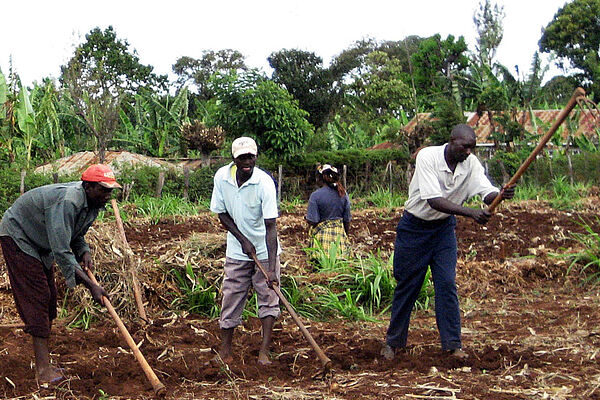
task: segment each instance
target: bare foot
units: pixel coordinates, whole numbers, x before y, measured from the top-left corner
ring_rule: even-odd
[[[259,352],[258,361],[257,361],[259,365],[271,365],[272,363],[267,353]]]
[[[213,359],[214,362],[220,363],[229,364],[233,362],[233,357],[231,353],[226,353],[218,352],[216,356]]]

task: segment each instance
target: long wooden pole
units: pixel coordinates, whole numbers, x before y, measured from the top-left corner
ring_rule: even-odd
[[[118,206],[118,205],[115,199],[111,199],[111,203],[115,217],[117,226],[123,243],[126,262],[130,265],[130,269],[132,277],[133,291],[140,318],[146,322],[148,322],[148,320],[143,303],[143,300],[140,287],[135,268],[132,264],[133,260],[132,253],[133,253],[127,241],[122,220]]]
[[[120,332],[124,338],[144,372],[147,378],[150,382],[156,394],[161,396],[165,391],[165,386],[160,381],[152,369],[149,365],[125,326],[107,297],[103,296],[102,300],[104,305],[107,309],[117,325]],[[86,272],[90,280],[98,286],[98,283],[91,271],[88,269]]]
[[[505,186],[514,185],[527,169],[544,147],[554,134],[558,128],[577,104],[577,101],[585,96],[585,90],[579,87],[574,92],[568,103],[560,113],[551,127],[545,135],[541,139],[536,147],[522,164],[517,171]],[[493,212],[502,200],[502,193],[500,193],[488,207],[488,212]]]
[[[322,364],[325,369],[329,369],[332,363],[319,346],[304,325],[298,315],[293,308],[293,306],[289,303],[280,290],[278,285],[273,285],[272,288],[275,292],[290,314],[304,336],[316,353]],[[256,265],[262,272],[266,279],[268,279],[268,274],[260,262],[254,254],[253,259]]]

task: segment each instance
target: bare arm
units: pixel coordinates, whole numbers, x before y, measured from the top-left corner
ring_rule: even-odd
[[[500,192],[493,192],[487,195],[483,200],[486,205],[490,205],[495,199],[498,195],[502,195],[502,199],[511,199],[514,197],[516,185],[513,185],[509,186],[504,186]]]
[[[486,210],[466,207],[453,203],[446,199],[441,197],[428,199],[428,204],[435,210],[448,214],[465,216],[473,219],[480,224],[484,224],[488,222],[491,216],[491,214]],[[488,195],[486,199],[490,196]]]
[[[83,284],[90,292],[94,300],[98,303],[103,305],[102,297],[110,298],[108,294],[102,286],[97,285],[91,281],[87,275],[83,270],[78,268],[79,269],[75,269],[75,279],[78,284]]]

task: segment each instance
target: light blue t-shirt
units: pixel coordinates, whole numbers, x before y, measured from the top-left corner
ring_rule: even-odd
[[[272,179],[268,174],[257,167],[253,169],[252,177],[239,188],[235,176],[234,162],[220,168],[214,176],[214,186],[211,199],[210,210],[218,214],[227,212],[231,217],[242,234],[247,237],[255,247],[258,259],[268,259],[268,253],[266,243],[266,228],[264,220],[278,218],[278,212],[275,185]],[[241,244],[232,233],[228,231],[226,256],[238,260],[251,260],[243,251]],[[281,250],[278,242],[277,254],[280,254]]]

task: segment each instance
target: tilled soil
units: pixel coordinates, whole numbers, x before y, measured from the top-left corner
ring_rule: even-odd
[[[218,323],[198,316],[174,313],[158,301],[149,300],[153,324],[126,323],[140,349],[166,388],[166,399],[395,399],[414,398],[453,399],[600,399],[600,368],[598,364],[600,337],[599,295],[595,287],[580,286],[575,274],[566,275],[568,263],[558,255],[577,250],[571,233],[584,231],[581,220],[600,230],[595,199],[589,207],[570,213],[553,210],[540,202],[525,202],[506,206],[484,227],[464,218],[458,218],[459,262],[457,276],[463,321],[463,343],[470,358],[460,361],[441,354],[433,310],[414,312],[409,335],[409,346],[392,361],[384,361],[379,355],[389,315],[384,313],[380,323],[336,321],[304,323],[334,364],[329,373],[322,370],[318,359],[285,310],[274,328],[273,365],[260,368],[256,363],[260,341],[260,321],[250,317],[236,333],[234,341],[235,361],[228,367],[212,360],[220,341]],[[0,289],[0,387],[1,398],[78,399],[153,399],[153,390],[109,316],[88,330],[68,329],[58,319],[51,338],[52,362],[65,370],[69,379],[52,388],[40,388],[35,381],[29,335],[7,324],[19,324],[8,287]],[[127,238],[134,252],[145,260],[157,260],[163,252],[195,232],[224,232],[213,215],[203,214],[193,218],[169,220],[153,225],[140,221],[126,223]],[[401,209],[354,211],[351,240],[357,252],[379,252],[382,257],[390,256]],[[312,277],[303,248],[308,245],[302,209],[279,217],[278,228],[284,251],[284,273]]]

